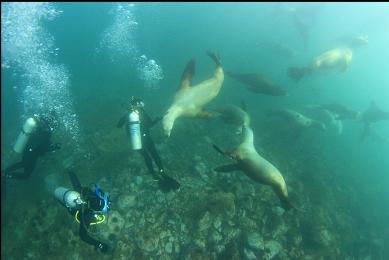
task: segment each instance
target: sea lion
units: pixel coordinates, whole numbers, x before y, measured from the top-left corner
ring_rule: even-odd
[[[361,113],[359,111],[355,111],[350,109],[343,105],[336,102],[334,102],[330,104],[325,104],[319,105],[319,108],[330,111],[331,112],[335,114],[336,114],[336,119],[339,120],[351,119],[355,119],[359,118]]]
[[[208,56],[215,62],[216,66],[215,72],[213,77],[194,86],[190,85],[194,74],[195,66],[195,62],[193,59],[187,64],[182,76],[180,85],[176,93],[172,104],[163,118],[162,122],[165,135],[170,136],[174,123],[177,118],[182,116],[189,117],[194,117],[198,116],[203,117],[208,117],[212,115],[209,112],[203,111],[203,107],[218,95],[224,80],[224,73],[219,59],[214,53],[207,52]]]
[[[338,68],[340,72],[346,71],[348,67],[352,60],[352,52],[350,48],[344,47],[338,47],[340,48],[335,48],[325,52],[315,58],[314,61],[310,65],[302,67],[292,67],[288,68],[288,76],[297,82],[304,76],[312,73],[319,70],[332,69]]]
[[[374,101],[372,101],[369,108],[365,111],[362,113],[361,117],[362,121],[366,124],[369,124],[374,123],[380,121],[388,121],[389,119],[389,112],[384,111],[379,108]]]
[[[338,119],[338,115],[333,112],[323,108],[319,106],[313,105],[315,106],[306,106],[307,111],[309,116],[310,116],[316,120],[325,124],[326,130],[327,131],[331,132],[335,132],[337,135],[341,135],[343,131],[343,125],[342,120]]]
[[[343,36],[338,38],[337,40],[338,44],[342,44],[354,49],[368,44],[369,40],[367,35],[361,35],[355,36],[345,35]]]
[[[289,202],[287,187],[284,179],[281,173],[274,165],[258,154],[254,146],[254,138],[252,129],[249,127],[243,127],[243,142],[230,152],[224,152],[214,144],[214,148],[221,153],[228,156],[236,161],[236,163],[217,167],[214,170],[218,172],[242,171],[250,178],[259,183],[271,186],[276,194],[279,198],[282,206],[285,210],[288,210],[295,207]]]
[[[389,112],[386,112],[382,110],[378,107],[374,101],[372,101],[369,108],[361,114],[361,119],[364,124],[363,134],[362,132],[361,140],[365,139],[365,137],[371,134],[371,124],[376,122],[383,121],[389,121]]]
[[[221,117],[225,123],[234,124],[232,125],[241,126],[249,126],[250,122],[250,118],[248,114],[247,114],[245,110],[235,105],[230,104],[214,110],[218,112],[219,112]]]
[[[218,112],[220,117],[225,123],[234,125],[238,127],[236,131],[237,134],[240,134],[242,131],[242,127],[245,127],[250,125],[250,118],[246,111],[245,105],[246,104],[242,103],[242,108],[239,107],[235,105],[230,104],[214,110]]]
[[[247,85],[247,89],[255,93],[259,93],[268,95],[277,96],[284,96],[287,94],[286,91],[281,88],[271,81],[260,74],[258,73],[247,73],[237,74],[239,73],[226,72],[226,74],[234,79],[243,83]]]
[[[289,109],[275,109],[267,111],[267,115],[270,116],[277,116],[287,120],[287,123],[296,128],[307,128],[311,127],[316,128],[321,130],[325,130],[326,128],[324,124],[323,123],[316,120],[310,118],[296,111]]]

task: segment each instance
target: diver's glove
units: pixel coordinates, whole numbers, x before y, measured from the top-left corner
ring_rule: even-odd
[[[105,254],[107,253],[109,248],[107,244],[103,243],[100,243],[95,246],[96,248],[97,249],[103,253]]]

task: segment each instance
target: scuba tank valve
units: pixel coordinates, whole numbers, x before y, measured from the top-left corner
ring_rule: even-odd
[[[57,187],[54,192],[55,197],[64,205],[68,208],[75,208],[84,203],[85,203],[81,198],[80,192],[79,194],[78,192],[62,187]]]

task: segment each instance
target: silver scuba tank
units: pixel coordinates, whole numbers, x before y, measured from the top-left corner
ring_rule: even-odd
[[[23,126],[22,130],[19,135],[13,147],[14,151],[18,153],[22,153],[25,148],[28,141],[32,133],[36,130],[37,126],[37,121],[33,118],[28,118],[25,122]]]
[[[133,150],[138,150],[142,149],[141,135],[140,124],[139,112],[136,110],[132,110],[129,114],[128,118],[129,126],[129,134],[130,140],[132,147]]]
[[[74,208],[83,203],[80,193],[77,192],[63,187],[57,187],[54,192],[55,197],[63,204],[67,207],[70,208]]]

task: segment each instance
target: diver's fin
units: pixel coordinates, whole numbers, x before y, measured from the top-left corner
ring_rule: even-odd
[[[217,67],[221,67],[220,57],[214,53],[209,51],[207,51],[207,55],[214,61]]]
[[[167,192],[179,189],[181,185],[174,179],[173,178],[168,176],[169,175],[163,175],[161,179],[158,182],[160,188],[163,192]]]
[[[219,172],[227,172],[236,171],[241,169],[240,165],[237,163],[233,163],[235,164],[231,164],[220,166],[215,168],[214,171]]]
[[[124,124],[126,120],[126,115],[123,115],[119,120],[117,124],[117,128],[121,128]]]
[[[182,89],[190,87],[192,82],[193,77],[195,73],[195,59],[191,59],[187,64],[184,70],[182,75],[180,84],[178,89]]]

